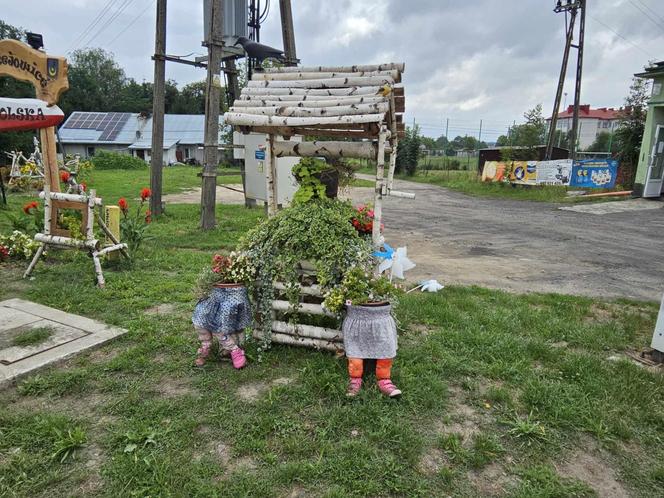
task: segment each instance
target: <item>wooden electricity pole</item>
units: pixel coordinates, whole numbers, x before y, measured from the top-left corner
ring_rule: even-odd
[[[572,129],[572,141],[570,155],[572,160],[576,160],[577,150],[577,143],[579,135],[579,113],[582,75],[584,46],[585,26],[586,0],[580,0],[580,13],[579,36],[577,47],[577,64],[574,101],[574,107]]]
[[[291,1],[289,0],[280,0],[280,12],[285,60],[286,58],[285,66],[296,66],[298,61],[297,61],[292,14]]]
[[[221,78],[223,19],[223,0],[211,0],[210,5],[208,38],[204,42],[208,49],[205,114],[204,151],[204,166],[202,176],[201,209],[201,218],[200,225],[203,230],[209,230],[214,228],[216,224],[215,216],[216,200],[216,180],[218,161],[219,129],[219,113],[221,89],[222,85]]]
[[[162,214],[162,181],[163,159],[164,118],[165,106],[165,65],[167,0],[157,0],[156,29],[154,63],[153,106],[152,127],[151,156],[151,170],[150,183],[152,194],[150,200],[150,209],[153,216],[158,216]]]

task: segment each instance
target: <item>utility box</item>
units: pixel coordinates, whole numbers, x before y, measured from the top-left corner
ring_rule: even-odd
[[[652,340],[651,347],[659,352],[661,357],[664,353],[664,297],[663,297],[658,316]]]
[[[268,138],[267,134],[255,133],[244,134],[234,131],[233,138],[234,145],[242,145],[245,149],[239,148],[234,149],[234,159],[244,159],[245,165],[245,177],[246,199],[252,204],[263,204],[267,199],[267,194],[265,168],[269,168],[270,160],[270,154]],[[292,174],[292,169],[299,161],[299,157],[284,157],[276,159],[276,169],[277,201],[279,205],[285,206],[289,204],[298,188],[298,184]],[[291,137],[290,141],[301,141],[301,137]],[[276,140],[284,140],[277,136]]]
[[[225,0],[223,3],[223,37],[224,45],[223,52],[224,56],[230,56],[235,55],[244,56],[244,48],[234,46],[239,36],[248,37],[248,0]],[[204,43],[210,41],[210,21],[211,7],[213,2],[220,4],[220,0],[204,0],[203,4],[204,12],[204,18],[203,22],[204,28]]]

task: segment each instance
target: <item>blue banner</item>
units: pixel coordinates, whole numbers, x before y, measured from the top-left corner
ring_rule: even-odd
[[[586,160],[575,161],[572,171],[570,186],[585,188],[612,188],[615,186],[618,167],[618,161],[611,159],[590,159]]]

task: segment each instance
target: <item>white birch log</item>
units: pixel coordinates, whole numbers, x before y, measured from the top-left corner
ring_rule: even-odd
[[[95,206],[100,206],[102,203],[102,199],[91,196],[74,194],[70,194],[57,192],[49,192],[49,198],[53,200],[74,202],[89,203],[89,197],[93,197]],[[40,199],[45,199],[46,195],[46,191],[42,191],[39,195]]]
[[[334,342],[341,342],[343,339],[343,332],[340,330],[302,324],[294,324],[282,321],[274,320],[272,322],[272,330],[276,332],[289,335],[319,339]]]
[[[96,250],[100,247],[100,241],[95,239],[85,240],[80,240],[67,237],[49,235],[38,233],[35,236],[35,241],[39,242],[43,244],[52,245],[61,247],[81,249]]]
[[[393,85],[395,82],[393,78],[389,76],[369,76],[367,77],[326,78],[322,79],[285,81],[277,80],[262,80],[264,81],[253,80],[248,82],[248,87],[287,88],[321,89],[355,87]]]
[[[286,141],[275,141],[274,148],[274,152],[277,157],[315,157],[338,158],[348,157],[349,158],[363,158],[375,160],[377,155],[377,148],[375,144],[369,141],[363,142],[325,141],[302,142]]]
[[[87,210],[87,226],[85,227],[86,233],[86,237],[89,241],[94,238],[94,213],[96,194],[96,190],[92,189],[90,192],[90,195],[87,200],[88,209]]]
[[[380,123],[383,119],[385,114],[372,114],[345,116],[321,117],[293,117],[271,116],[262,116],[243,113],[229,112],[224,115],[225,124],[240,126],[278,126],[287,127],[292,126],[296,127],[334,125],[354,125],[370,123]]]
[[[305,295],[322,297],[322,290],[319,285],[304,286],[300,285],[299,288],[300,294]],[[273,285],[274,289],[281,291],[287,290],[287,286],[280,282],[274,282]]]
[[[269,147],[267,160],[267,164],[264,165],[266,176],[266,197],[268,217],[272,217],[277,213],[278,207],[277,199],[275,197],[276,187],[276,157],[273,153],[274,143],[275,139],[273,134],[269,134]]]
[[[410,199],[415,199],[416,195],[413,193],[404,192],[395,190],[388,191],[388,195],[392,197]]]
[[[381,88],[380,86],[376,86],[358,87],[355,86],[347,88],[313,89],[299,88],[280,88],[246,87],[241,91],[241,95],[292,95],[329,96],[347,96],[370,95],[377,95]]]
[[[378,139],[378,148],[377,163],[376,180],[374,202],[374,216],[372,230],[372,242],[377,249],[380,245],[381,236],[382,206],[382,202],[384,187],[384,176],[385,148],[386,134],[387,130],[384,124],[382,124]]]
[[[45,181],[44,186],[44,191],[40,194],[40,198],[44,198],[44,227],[43,231],[45,235],[50,235],[51,225],[52,212],[50,198],[50,192],[48,184]],[[44,194],[44,197],[41,195]]]
[[[121,243],[117,244],[116,244],[109,246],[108,246],[102,249],[97,252],[98,256],[102,256],[109,253],[116,251],[122,251],[127,249],[127,244]]]
[[[350,72],[373,71],[377,71],[396,70],[403,73],[405,69],[405,63],[384,63],[386,64],[368,65],[336,66],[315,66],[293,67],[281,67],[267,68],[263,70],[266,73],[279,73],[302,72]]]
[[[337,317],[334,313],[324,309],[320,304],[306,303],[300,303],[296,312],[308,314],[321,315],[331,317]],[[281,300],[273,300],[272,303],[272,309],[276,311],[286,312],[290,312],[292,308],[289,301]]]
[[[399,70],[394,70],[374,71],[342,72],[308,72],[304,71],[283,73],[261,72],[255,72],[252,76],[252,80],[261,81],[270,80],[268,81],[278,80],[283,81],[306,80],[337,78],[362,77],[389,77],[398,82],[400,78]]]
[[[277,107],[285,105],[299,107],[329,107],[362,104],[373,104],[377,103],[388,102],[388,99],[379,95],[355,96],[337,96],[339,97],[325,96],[289,95],[244,95],[234,102],[234,107],[239,107],[272,106]]]
[[[27,278],[30,276],[43,253],[45,248],[45,244],[40,244],[31,261],[22,278]]]
[[[93,252],[92,255],[93,262],[97,279],[98,286],[103,289],[105,286],[105,282],[100,261],[97,252]]]
[[[337,106],[329,107],[300,107],[283,105],[279,107],[231,107],[229,112],[235,112],[258,115],[296,117],[318,117],[335,116],[356,115],[386,113],[389,111],[389,103],[379,103]]]
[[[398,138],[396,135],[393,140],[392,147],[392,151],[390,155],[390,160],[388,172],[387,189],[388,193],[391,193],[393,183],[398,147]]]
[[[320,350],[326,350],[334,352],[338,352],[343,351],[343,344],[339,342],[329,342],[325,340],[293,336],[276,332],[272,332],[271,337],[273,342],[276,343],[294,346],[308,347]],[[254,336],[259,339],[263,339],[263,335],[259,330],[254,331]]]

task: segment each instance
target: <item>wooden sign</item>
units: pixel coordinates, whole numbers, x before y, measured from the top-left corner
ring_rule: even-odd
[[[0,43],[0,76],[9,76],[19,80],[29,82],[35,87],[37,98],[45,101],[50,105],[56,104],[61,94],[68,89],[67,64],[65,57],[52,57],[41,51],[32,48],[26,44],[12,39],[2,39]]]

